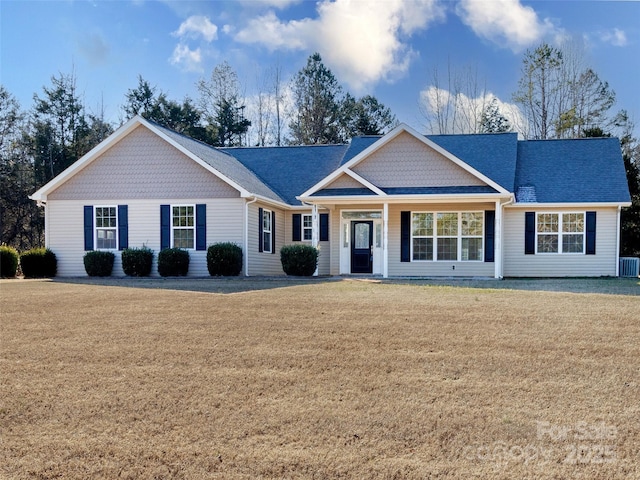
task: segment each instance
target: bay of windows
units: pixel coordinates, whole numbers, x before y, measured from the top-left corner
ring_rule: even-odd
[[[483,261],[483,234],[484,212],[412,212],[412,224],[411,228],[412,240],[411,244],[412,252],[412,261]]]

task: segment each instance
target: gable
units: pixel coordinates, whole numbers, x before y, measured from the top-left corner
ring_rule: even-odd
[[[324,189],[335,189],[354,188],[359,189],[363,188],[363,184],[346,174],[343,174],[332,182],[325,186]]]
[[[382,188],[417,187],[486,186],[484,182],[427,145],[408,132],[403,132],[394,139],[364,159],[352,168],[353,171],[375,185]]]
[[[48,198],[52,200],[71,200],[90,199],[94,200],[204,198],[238,197],[241,193],[211,173],[145,127],[139,126],[49,194]]]

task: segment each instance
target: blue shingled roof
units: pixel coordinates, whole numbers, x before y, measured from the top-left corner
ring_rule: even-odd
[[[231,155],[253,172],[274,191],[289,204],[294,205],[302,204],[294,197],[301,194],[337,169],[349,146],[350,145],[318,145],[314,146],[260,147],[245,148],[241,147],[217,149]]]
[[[510,192],[514,192],[514,182],[516,167],[518,138],[516,133],[494,133],[490,134],[444,135],[426,135],[429,139]]]
[[[511,192],[521,192],[517,201],[536,201],[540,203],[629,202],[630,198],[618,139],[612,138],[598,138],[562,140],[537,140],[519,141],[515,133],[497,134],[447,135],[428,135],[427,138]],[[251,193],[293,205],[301,205],[295,197],[313,186],[380,139],[381,136],[355,137],[346,145],[215,148],[155,124],[158,129]],[[497,193],[492,187],[425,187],[415,188],[388,188],[383,191],[391,195],[477,193]],[[313,194],[318,196],[335,195],[371,195],[370,189],[325,189]]]
[[[615,138],[588,138],[565,140],[539,140],[519,141],[518,146],[518,162],[515,181],[516,189],[521,186],[534,186],[537,202],[544,203],[607,202],[629,202],[630,200],[624,164],[622,160],[619,140]]]

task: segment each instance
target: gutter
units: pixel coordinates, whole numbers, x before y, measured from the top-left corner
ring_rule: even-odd
[[[248,223],[249,209],[249,205],[257,201],[258,199],[257,197],[253,197],[251,201],[245,201],[244,222],[244,265],[245,277],[249,277],[249,247],[248,243],[249,227]]]

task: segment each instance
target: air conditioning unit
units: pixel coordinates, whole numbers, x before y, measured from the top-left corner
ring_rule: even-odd
[[[633,257],[621,257],[619,260],[619,277],[636,277],[640,276],[640,259]]]

